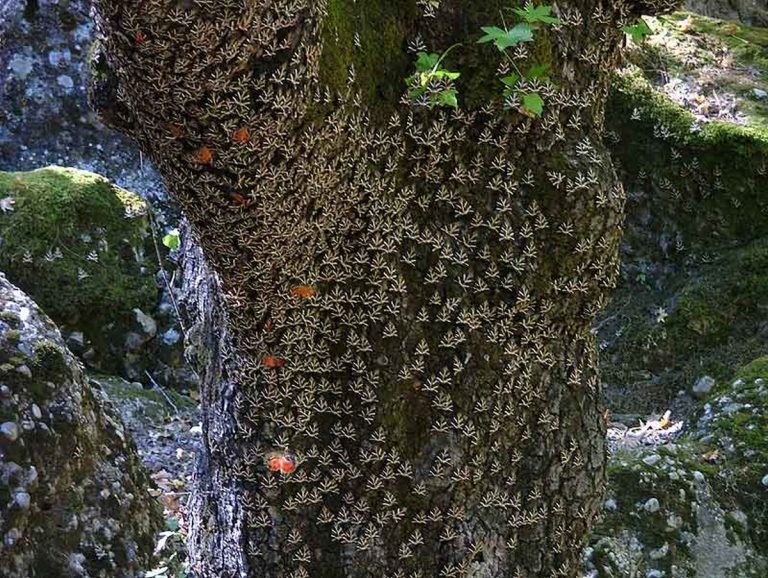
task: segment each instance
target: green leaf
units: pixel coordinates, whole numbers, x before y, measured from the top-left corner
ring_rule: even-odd
[[[513,11],[526,22],[530,24],[538,23],[545,24],[555,25],[561,22],[558,18],[552,16],[551,11],[552,7],[549,5],[544,5],[534,6],[531,2],[527,2],[523,8],[517,8]]]
[[[448,89],[441,92],[438,99],[439,103],[448,106],[455,108],[458,107],[457,95],[457,91],[454,89]]]
[[[640,44],[644,42],[645,38],[653,33],[653,32],[644,19],[638,18],[635,24],[623,26],[621,30],[632,37],[634,43]]]
[[[460,72],[454,72],[446,70],[441,69],[434,72],[433,77],[439,79],[448,78],[446,79],[454,80],[460,77]]]
[[[440,55],[436,53],[419,52],[418,57],[416,63],[416,68],[418,72],[427,72],[432,70],[436,66],[440,59]]]
[[[535,116],[540,116],[543,111],[544,102],[540,95],[534,92],[535,93],[530,93],[524,94],[522,100],[523,108]]]
[[[168,248],[172,250],[177,250],[180,246],[180,235],[178,229],[173,229],[167,234],[162,238],[162,243]]]
[[[509,30],[502,29],[495,26],[482,27],[482,31],[486,34],[476,42],[481,43],[493,42],[498,49],[503,52],[507,48],[515,46],[523,42],[531,42],[533,38],[534,27],[527,23],[519,23]]]
[[[520,78],[518,74],[512,72],[511,74],[500,79],[502,83],[508,87],[512,87],[517,84]]]

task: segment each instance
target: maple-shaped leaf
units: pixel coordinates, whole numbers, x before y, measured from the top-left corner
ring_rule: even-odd
[[[498,49],[502,52],[508,48],[513,47],[523,42],[531,42],[533,39],[534,27],[527,23],[519,23],[511,29],[504,29],[494,26],[490,26],[482,27],[482,31],[486,34],[476,42],[481,43],[493,42]]]
[[[523,8],[517,8],[513,11],[526,22],[530,24],[538,23],[555,25],[561,22],[558,18],[551,15],[552,6],[548,5],[542,5],[534,6],[532,2],[527,2]]]
[[[440,59],[440,55],[436,53],[419,52],[418,57],[416,63],[416,70],[419,72],[427,72],[432,70],[436,66]]]
[[[653,33],[653,32],[644,19],[638,18],[635,24],[623,26],[622,31],[629,35],[635,43],[640,44],[644,42],[645,38]]]

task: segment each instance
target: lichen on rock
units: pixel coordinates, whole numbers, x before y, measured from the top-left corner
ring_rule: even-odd
[[[130,438],[103,392],[89,385],[81,366],[64,344],[58,329],[33,301],[0,274],[0,478],[0,577],[5,578],[28,578],[34,576],[94,576],[129,578],[141,576],[152,555],[154,536],[161,522],[157,506],[147,492],[148,480]]]

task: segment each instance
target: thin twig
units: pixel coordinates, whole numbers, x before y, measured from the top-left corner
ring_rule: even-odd
[[[179,415],[179,411],[177,406],[173,402],[171,399],[163,389],[153,378],[149,372],[145,369],[145,374],[152,383],[155,389],[159,390],[167,402],[172,408],[177,416]]]
[[[171,283],[168,279],[157,240],[158,233],[153,211],[152,207],[147,203],[149,219],[152,233],[153,244],[155,249],[156,256],[160,267],[161,275],[169,295],[169,297],[176,314],[178,322],[183,334],[186,336],[186,330],[177,304],[174,295]]]

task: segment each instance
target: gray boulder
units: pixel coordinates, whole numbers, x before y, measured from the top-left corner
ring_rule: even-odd
[[[689,10],[703,15],[721,19],[738,20],[746,24],[757,26],[768,26],[768,9],[764,0],[688,0],[685,7]]]
[[[66,347],[58,329],[29,297],[0,275],[0,561],[0,578],[60,577],[138,578],[150,565],[155,535],[163,521],[157,504],[148,493],[149,482],[129,435],[103,392],[89,384],[80,364]]]

